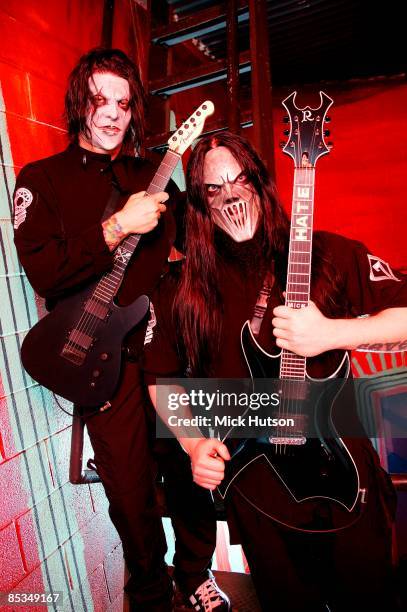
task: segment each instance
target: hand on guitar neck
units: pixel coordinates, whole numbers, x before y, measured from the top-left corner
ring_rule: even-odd
[[[117,245],[127,236],[134,233],[143,234],[147,233],[154,229],[157,225],[161,214],[166,211],[166,207],[163,203],[170,197],[167,192],[159,192],[148,196],[144,190],[135,194],[131,195],[121,210],[114,214],[102,223],[104,236],[106,243],[110,250],[114,250]]]
[[[297,309],[282,305],[274,308],[273,313],[274,317],[272,320],[273,330],[273,334],[276,338],[276,343],[278,347],[288,350],[296,354],[307,357],[313,357],[336,347],[332,346],[337,321],[324,316],[314,302],[310,301],[308,307]]]
[[[397,341],[401,334],[407,335],[406,308],[389,308],[367,318],[341,319],[331,319],[324,316],[314,302],[310,301],[306,308],[294,309],[283,305],[274,308],[272,323],[277,346],[302,356],[312,357],[333,349],[353,349],[364,343],[387,342]]]

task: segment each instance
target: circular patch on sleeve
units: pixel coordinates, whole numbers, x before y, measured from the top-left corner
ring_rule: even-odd
[[[25,221],[28,207],[29,207],[33,200],[33,193],[28,189],[24,187],[17,189],[15,193],[14,202],[14,229],[18,229],[21,224]]]

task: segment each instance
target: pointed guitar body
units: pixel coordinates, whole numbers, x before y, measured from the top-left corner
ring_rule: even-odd
[[[233,430],[229,431],[225,441],[233,458],[227,463],[225,478],[218,489],[224,498],[232,482],[251,505],[280,524],[295,530],[310,532],[336,531],[347,527],[355,522],[363,509],[366,495],[365,483],[361,483],[361,471],[335,427],[333,416],[336,405],[343,409],[351,409],[343,398],[346,390],[345,383],[350,371],[349,356],[345,353],[335,372],[320,380],[311,379],[306,370],[306,358],[283,348],[277,357],[269,354],[257,343],[248,320],[241,330],[241,345],[254,387],[257,379],[274,379],[273,386],[277,384],[280,400],[276,421],[256,438],[233,441]],[[293,199],[289,245],[285,306],[294,309],[307,308],[310,300],[315,164],[319,157],[330,152],[324,141],[326,114],[333,101],[324,92],[320,92],[321,103],[318,108],[298,108],[295,103],[296,91],[283,101],[290,125],[289,136],[284,152],[291,156],[295,163]],[[258,331],[266,308],[272,285],[265,282],[255,308],[255,327]],[[245,470],[249,464],[255,464],[255,470]]]
[[[250,492],[250,502],[259,510],[285,526],[305,531],[320,531],[329,530],[320,515],[321,508],[325,508],[334,529],[341,529],[352,523],[360,512],[360,493],[361,485],[357,466],[348,449],[340,437],[331,418],[336,402],[341,402],[341,392],[349,372],[349,362],[346,354],[335,378],[311,383],[301,383],[307,395],[299,399],[287,398],[289,391],[285,381],[281,381],[282,398],[279,412],[286,417],[303,415],[314,420],[313,429],[324,433],[319,437],[303,437],[302,442],[297,444],[283,443],[285,432],[281,430],[271,431],[268,437],[245,439],[238,444],[230,439],[224,440],[234,458],[230,462],[226,462],[225,477],[218,489],[224,498],[232,482],[239,485],[239,476],[249,464],[256,463],[256,481],[262,482],[262,489],[253,488]],[[248,320],[242,328],[241,337],[242,348],[253,382],[254,392],[257,379],[278,379],[279,355],[275,356],[266,353],[255,340]],[[287,441],[292,434],[287,429]],[[269,496],[265,491],[273,491]],[[273,438],[280,442],[272,443]],[[287,402],[284,406],[284,396]]]

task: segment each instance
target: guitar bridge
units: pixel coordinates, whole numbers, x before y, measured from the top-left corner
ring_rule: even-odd
[[[79,366],[83,364],[86,357],[86,352],[83,350],[71,344],[69,345],[65,345],[60,353],[61,357],[66,359],[75,365]]]
[[[270,436],[268,441],[272,444],[279,445],[289,445],[298,446],[303,445],[306,443],[306,439],[304,436],[290,437],[278,437]]]

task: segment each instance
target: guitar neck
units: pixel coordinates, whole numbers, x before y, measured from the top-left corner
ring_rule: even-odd
[[[291,308],[303,308],[308,305],[310,297],[312,242],[314,199],[315,167],[308,167],[304,168],[295,168],[292,208],[287,277],[285,304]],[[280,378],[286,379],[305,380],[306,358],[295,354],[283,348],[280,361]]]
[[[116,294],[122,282],[126,268],[141,238],[141,234],[131,234],[124,240],[120,244],[115,250],[113,267],[111,271],[103,276],[96,287],[92,297],[106,304],[110,303]],[[172,150],[168,150],[145,193],[151,195],[159,192],[165,190],[171,176],[181,156]]]

